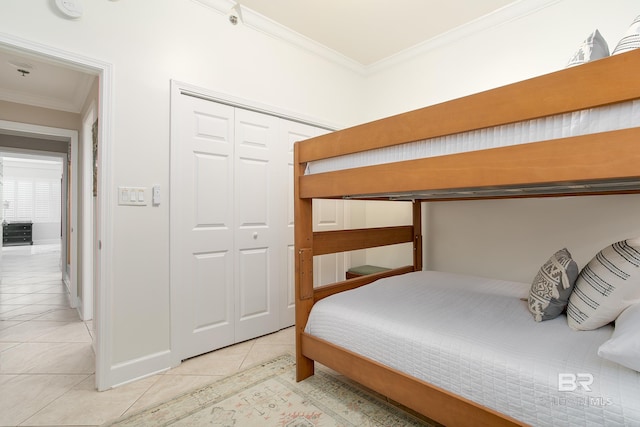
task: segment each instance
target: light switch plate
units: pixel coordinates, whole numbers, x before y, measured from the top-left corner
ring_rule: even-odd
[[[147,205],[146,187],[132,187],[118,186],[118,204],[125,206],[143,206]]]
[[[160,185],[154,185],[152,188],[152,202],[153,206],[157,206],[160,205],[161,198]]]

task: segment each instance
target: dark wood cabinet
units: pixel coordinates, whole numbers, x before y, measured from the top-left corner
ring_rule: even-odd
[[[3,245],[33,245],[32,234],[32,222],[3,222]]]

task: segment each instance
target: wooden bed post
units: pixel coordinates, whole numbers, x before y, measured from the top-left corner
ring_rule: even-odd
[[[414,271],[421,271],[423,266],[422,234],[422,201],[418,200],[415,200],[412,205],[413,211],[413,219],[414,239],[413,243],[414,247],[413,252],[413,259]]]
[[[299,185],[300,177],[304,174],[305,164],[300,163],[299,146],[297,142],[294,146],[294,234],[295,256],[295,301],[296,367],[296,380],[300,381],[314,374],[314,361],[302,355],[302,335],[314,302],[313,295],[313,239],[312,216],[312,199],[300,199]]]

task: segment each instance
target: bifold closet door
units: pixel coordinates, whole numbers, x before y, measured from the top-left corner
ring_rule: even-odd
[[[297,141],[320,135],[324,130],[308,125],[219,103],[190,95],[180,94],[172,98],[171,115],[171,278],[172,355],[176,362],[239,342],[270,333],[294,324],[293,145]],[[342,202],[323,201],[319,229],[338,228],[343,225]],[[327,255],[319,260],[325,282],[335,281],[336,275],[343,274],[344,264],[342,255]]]
[[[174,100],[178,105],[172,106],[172,184],[171,199],[172,231],[171,235],[172,267],[172,347],[180,360],[208,352],[234,343],[234,242],[233,215],[234,141],[234,108],[186,95],[181,95]]]
[[[282,119],[280,123],[280,140],[286,144],[286,162],[287,174],[286,178],[287,192],[287,210],[282,219],[285,232],[283,241],[281,265],[281,276],[280,281],[283,285],[280,289],[280,329],[290,326],[295,324],[295,285],[294,276],[295,272],[294,243],[294,164],[293,149],[296,142],[308,139],[326,133],[324,129],[301,123]]]
[[[313,206],[313,230],[319,232],[341,230],[345,229],[345,208],[344,201],[340,200],[323,200],[314,201]],[[314,256],[314,286],[320,286],[344,280],[347,266],[346,257],[349,256],[345,253],[337,253],[318,256]]]
[[[279,330],[279,325],[280,251],[284,237],[283,219],[285,215],[286,197],[286,145],[279,141],[279,119],[273,116],[236,108],[235,125],[235,172],[234,176],[235,214],[235,255],[236,341],[242,341]]]

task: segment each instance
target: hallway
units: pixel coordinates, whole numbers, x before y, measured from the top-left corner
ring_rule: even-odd
[[[68,299],[60,270],[60,245],[11,246],[3,248],[2,259],[2,278],[0,288],[0,425],[16,425],[58,398],[70,388],[91,380],[94,369],[94,355],[87,325],[80,321],[76,310],[69,308]]]
[[[31,246],[15,246],[4,248],[2,255],[2,280],[0,284],[0,426],[58,426],[73,425],[96,426],[125,414],[135,412],[221,378],[252,365],[286,352],[295,353],[293,328],[232,346],[185,361],[177,368],[103,392],[95,391],[95,356],[92,348],[89,323],[80,321],[76,310],[69,308],[59,267],[60,257],[59,245],[35,245]]]

